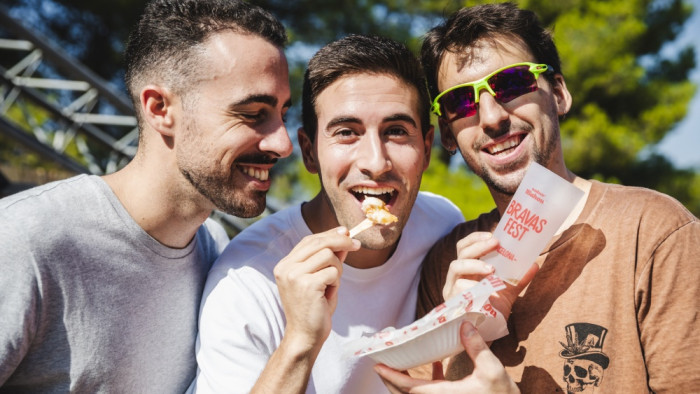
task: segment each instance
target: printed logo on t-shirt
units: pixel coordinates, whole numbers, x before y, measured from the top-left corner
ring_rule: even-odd
[[[608,367],[609,359],[603,351],[604,340],[608,330],[601,326],[590,323],[574,323],[566,326],[566,343],[559,341],[564,348],[560,353],[560,357],[565,358],[563,378],[567,386],[567,393],[593,393],[596,387],[599,387],[603,378],[603,372]]]

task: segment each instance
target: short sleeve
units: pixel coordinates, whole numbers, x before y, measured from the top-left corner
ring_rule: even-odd
[[[3,270],[0,274],[0,335],[0,387],[5,383],[26,355],[36,332],[40,299],[37,271],[34,261],[21,232],[16,231],[8,220],[0,220],[0,252],[0,266]]]
[[[654,250],[650,259],[641,270],[636,293],[640,337],[644,350],[644,355],[649,376],[649,387],[655,392],[694,392],[700,384],[700,370],[695,357],[700,351],[700,321],[698,314],[700,306],[700,223],[696,219],[674,231],[660,242]]]
[[[192,388],[197,393],[249,392],[281,339],[282,333],[279,327],[285,327],[279,320],[284,317],[274,311],[278,308],[274,292],[264,276],[252,269],[243,268],[242,273],[230,268],[224,277],[209,275],[201,306],[196,352],[198,367],[198,373]]]

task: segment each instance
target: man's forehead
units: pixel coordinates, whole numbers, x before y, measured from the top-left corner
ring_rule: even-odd
[[[416,103],[418,94],[416,88],[412,85],[390,73],[367,72],[365,73],[354,73],[342,76],[331,83],[317,95],[316,104],[316,111],[320,114],[323,109],[334,113],[346,104],[354,102],[367,103],[375,100],[400,103],[418,112]]]
[[[461,72],[470,67],[489,62],[494,56],[511,57],[520,57],[523,61],[531,59],[533,56],[527,44],[519,37],[511,35],[498,35],[480,38],[467,46],[453,46],[449,48],[441,63],[440,69],[443,69],[446,61],[453,62],[457,72]]]

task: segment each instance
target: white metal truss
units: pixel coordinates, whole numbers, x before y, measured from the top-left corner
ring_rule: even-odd
[[[0,38],[0,131],[47,159],[56,162],[71,171],[104,175],[123,167],[135,154],[138,137],[137,121],[130,103],[123,94],[69,55],[55,46],[45,37],[27,28],[9,16],[6,9],[0,7],[0,34],[6,35]]]
[[[131,103],[123,94],[72,57],[51,43],[49,39],[27,28],[9,16],[7,9],[0,5],[0,133],[8,136],[25,147],[75,173],[107,174],[122,168],[135,155],[138,139],[138,127]],[[224,225],[230,233],[237,233],[255,220],[238,218],[218,211],[212,217]],[[268,205],[267,213],[276,211]]]

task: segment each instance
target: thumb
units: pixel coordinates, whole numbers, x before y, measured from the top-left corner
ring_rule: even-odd
[[[465,321],[460,328],[460,338],[465,350],[473,362],[475,372],[477,369],[492,370],[495,368],[502,369],[503,367],[499,360],[491,351],[486,343],[473,325],[469,322]]]
[[[537,263],[533,263],[532,265],[519,281],[516,287],[517,289],[517,294],[519,294],[533,279],[540,268]]]

